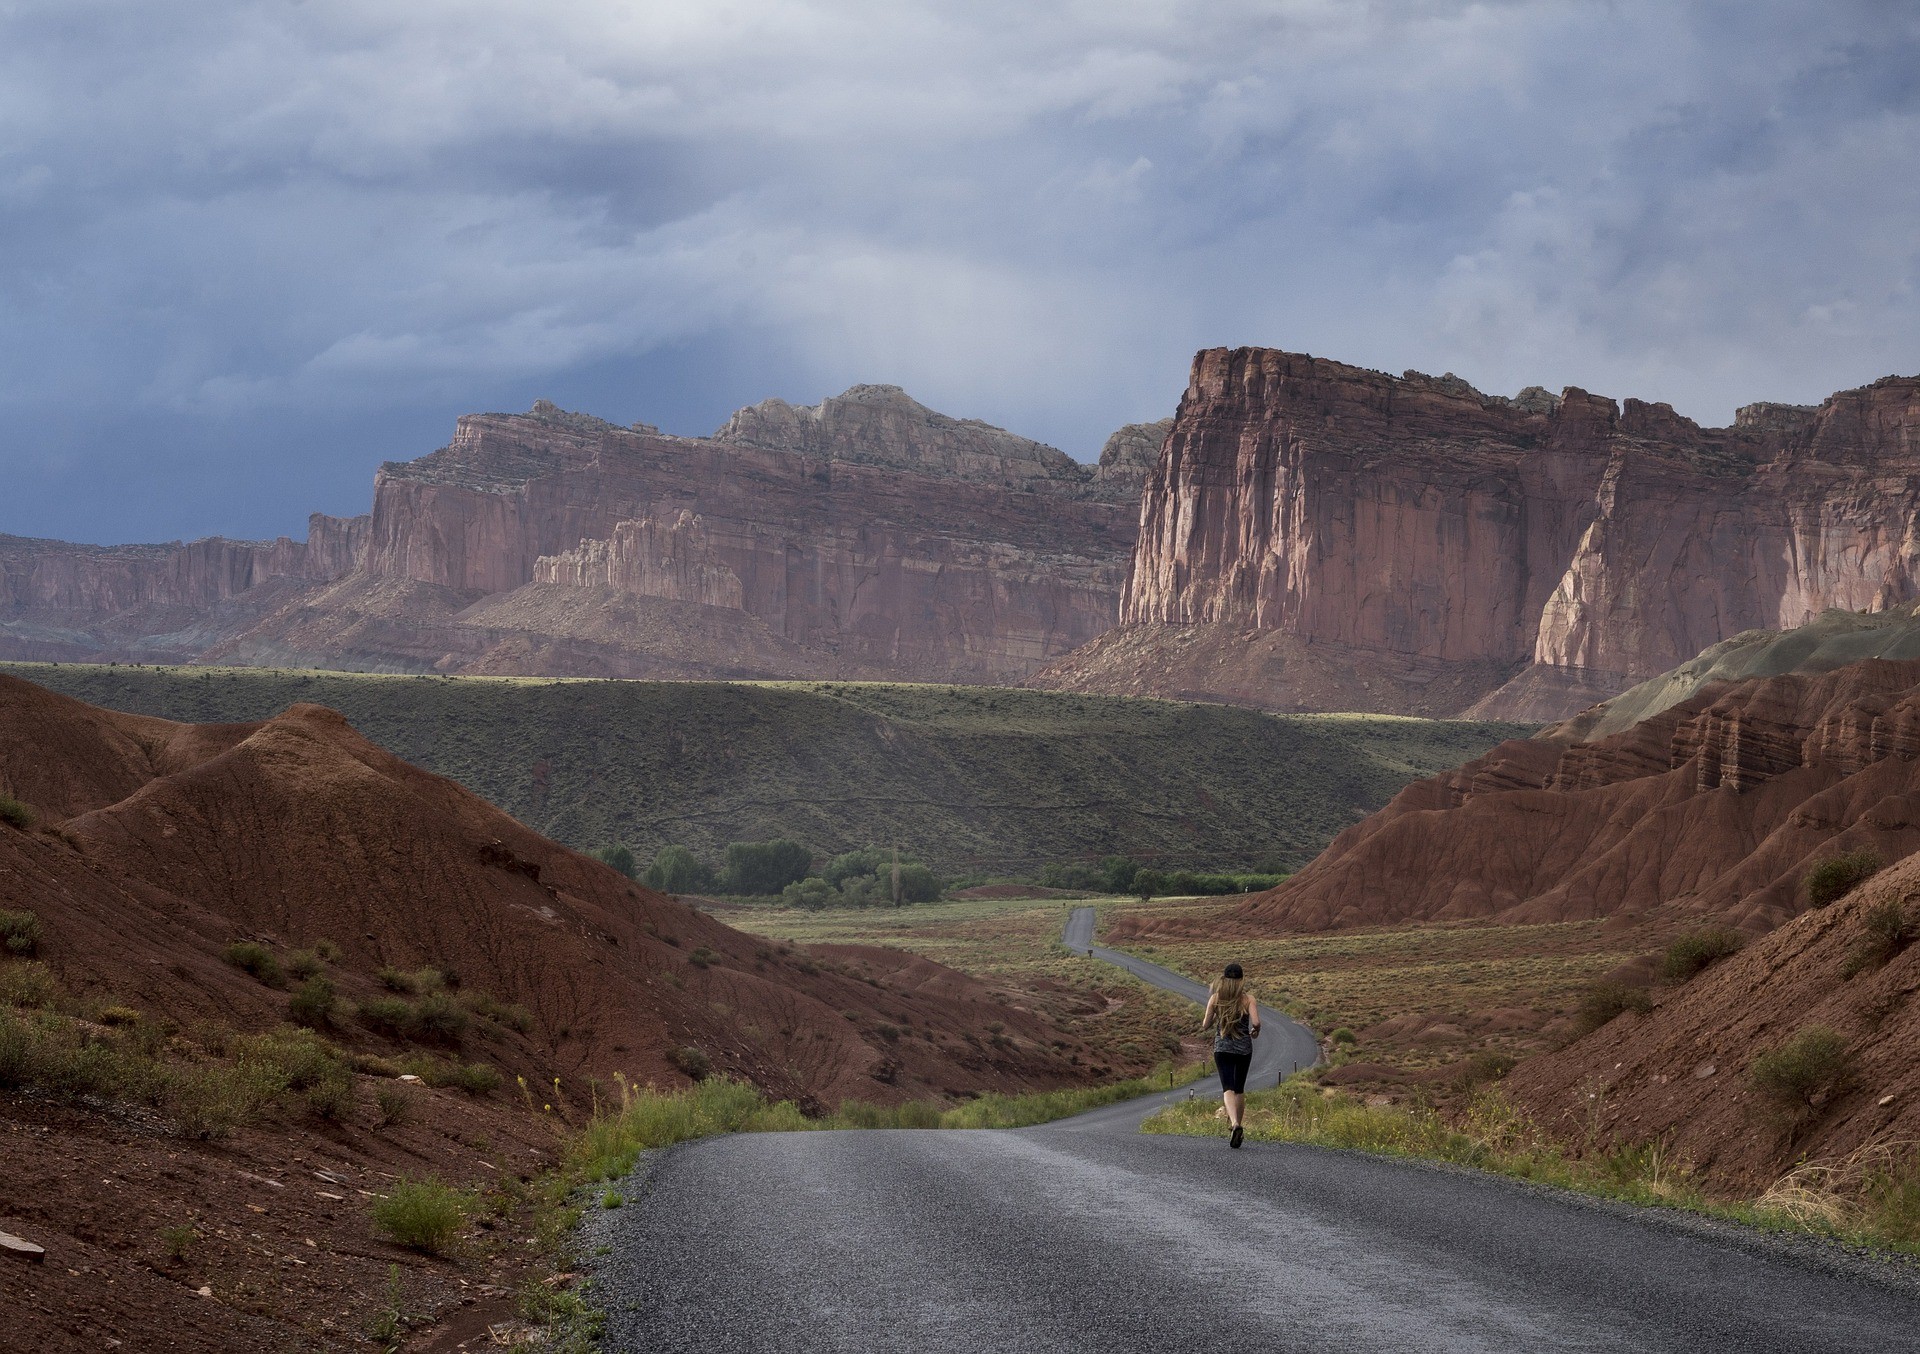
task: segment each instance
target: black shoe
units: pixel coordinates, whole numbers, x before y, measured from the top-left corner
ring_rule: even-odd
[[[1230,1147],[1237,1149],[1242,1146],[1244,1132],[1242,1125],[1235,1125],[1232,1131],[1230,1139]]]

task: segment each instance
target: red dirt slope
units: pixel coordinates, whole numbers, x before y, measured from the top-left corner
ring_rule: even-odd
[[[0,906],[33,909],[49,933],[42,953],[70,987],[109,994],[172,1020],[218,1018],[245,1029],[283,1020],[287,999],[222,962],[219,952],[237,938],[296,948],[329,938],[345,952],[331,974],[348,999],[374,993],[376,968],[433,966],[456,973],[465,986],[529,1008],[535,1028],[478,1051],[510,1072],[571,1079],[620,1071],[639,1081],[682,1082],[666,1055],[683,1044],[702,1047],[717,1068],[752,1080],[772,1094],[815,1103],[1054,1085],[1084,1077],[1048,1026],[960,974],[933,999],[916,975],[903,992],[750,938],[535,834],[454,783],[413,768],[360,737],[332,710],[302,705],[260,725],[199,728],[106,712],[0,676],[0,790],[32,804],[42,821],[33,833],[0,827]],[[1018,1038],[987,1057],[972,1040],[995,1019]],[[911,1021],[914,1038],[884,1040],[873,1026]],[[348,1025],[348,1044],[379,1042]]]
[[[1804,914],[1660,999],[1650,1015],[1625,1014],[1563,1050],[1523,1061],[1504,1082],[1507,1092],[1566,1140],[1579,1141],[1596,1128],[1601,1146],[1665,1142],[1676,1158],[1699,1166],[1709,1182],[1733,1193],[1751,1193],[1772,1181],[1795,1160],[1837,1158],[1867,1144],[1909,1144],[1920,1140],[1920,1067],[1911,1054],[1920,1043],[1920,947],[1907,948],[1884,965],[1847,976],[1848,959],[1867,932],[1868,913],[1891,900],[1912,909],[1920,894],[1920,857],[1889,868],[1828,909]],[[1825,1025],[1845,1038],[1853,1074],[1796,1127],[1771,1115],[1749,1081],[1748,1068],[1756,1054],[1782,1044],[1807,1025]]]
[[[1712,915],[1755,932],[1777,924],[1801,908],[1800,879],[1818,858],[1869,846],[1891,861],[1920,847],[1920,661],[1873,659],[1816,676],[1797,674],[1715,685],[1621,733],[1588,744],[1543,738],[1506,742],[1478,760],[1403,790],[1386,808],[1342,833],[1308,868],[1210,926],[1250,934],[1408,921],[1484,918],[1526,923],[1637,914],[1664,907],[1678,913]]]

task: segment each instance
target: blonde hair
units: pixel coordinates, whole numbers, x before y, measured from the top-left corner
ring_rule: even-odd
[[[1220,1032],[1220,1037],[1231,1037],[1231,1032],[1248,1013],[1248,1003],[1244,979],[1223,977],[1212,982],[1210,989],[1214,1002],[1214,1021]]]

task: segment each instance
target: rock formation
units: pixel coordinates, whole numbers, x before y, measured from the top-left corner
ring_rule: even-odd
[[[1081,466],[1057,450],[976,421],[952,419],[922,407],[893,386],[861,386],[811,408],[770,401],[739,412],[710,440],[666,436],[643,424],[627,429],[540,402],[529,414],[464,416],[446,449],[378,471],[372,514],[351,520],[315,515],[306,543],[197,542],[189,545],[100,548],[0,537],[0,656],[60,660],[130,659],[558,675],[647,676],[822,676],[1010,682],[1103,632],[1116,616],[1134,529],[1137,451],[1118,469]]]
[[[1491,918],[1511,922],[1546,922],[1669,911],[1720,920],[1755,931],[1775,925],[1804,908],[1803,877],[1821,859],[1864,847],[1891,861],[1920,848],[1920,661],[1870,658],[1828,671],[1715,682],[1616,733],[1581,742],[1577,722],[1531,739],[1510,741],[1457,769],[1408,787],[1388,807],[1342,833],[1313,864],[1218,924],[1257,933],[1370,924]]]
[[[1202,351],[1146,495],[1120,630],[1034,679],[1084,690],[1172,680],[1201,695],[1210,663],[1202,653],[1170,665],[1181,629],[1212,626],[1206,649],[1227,650],[1216,695],[1284,708],[1337,708],[1291,671],[1313,650],[1313,670],[1377,671],[1385,694],[1366,708],[1434,710],[1425,693],[1448,674],[1489,691],[1504,677],[1519,680],[1473,710],[1481,718],[1553,718],[1632,685],[1745,628],[1797,626],[1830,607],[1876,610],[1913,597],[1920,544],[1920,378],[1888,378],[1809,407],[1751,405],[1729,429],[1702,429],[1662,404],[1614,401],[1571,387],[1556,398],[1534,387],[1511,399],[1484,395],[1454,376],[1387,375],[1301,355],[1244,348]]]

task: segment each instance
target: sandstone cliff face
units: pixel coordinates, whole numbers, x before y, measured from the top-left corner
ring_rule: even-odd
[[[529,414],[462,417],[449,446],[415,461],[382,466],[368,517],[311,519],[308,541],[98,549],[39,542],[0,543],[0,654],[30,658],[124,657],[411,670],[622,676],[842,676],[974,681],[1012,681],[1107,629],[1116,615],[1136,518],[1126,485],[1026,438],[926,410],[893,387],[861,387],[809,410],[772,402],[739,413],[716,439],[672,438],[642,424],[626,429],[541,402]]]
[[[1133,627],[1209,625],[1329,647],[1356,667],[1415,659],[1523,674],[1513,693],[1475,707],[1479,718],[1562,716],[1746,628],[1796,626],[1830,607],[1877,609],[1913,597],[1920,546],[1920,378],[1889,378],[1811,409],[1754,405],[1729,429],[1701,429],[1663,405],[1612,401],[1571,387],[1557,398],[1533,388],[1514,399],[1486,396],[1454,377],[1390,376],[1294,353],[1244,349],[1201,352],[1163,456],[1147,483],[1122,623]],[[1061,675],[1061,683],[1104,690],[1098,664]],[[1283,673],[1263,703],[1295,705]]]

